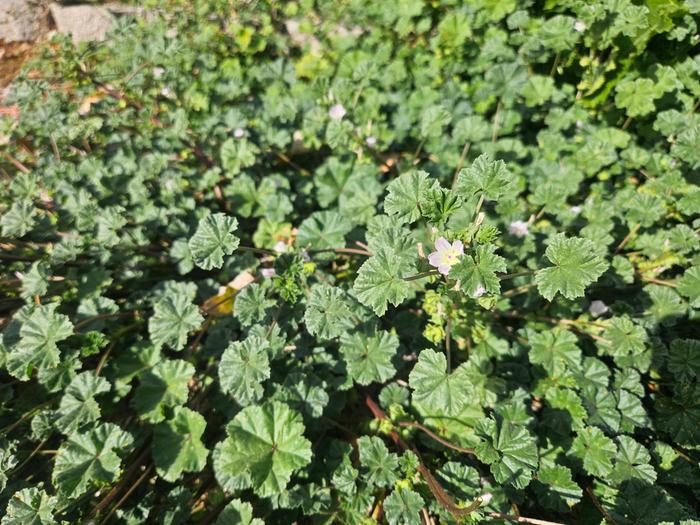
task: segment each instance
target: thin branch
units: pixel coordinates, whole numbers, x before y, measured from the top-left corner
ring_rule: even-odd
[[[457,519],[474,511],[482,504],[482,499],[478,498],[470,505],[466,507],[458,507],[424,464],[419,453],[414,447],[410,447],[395,430],[390,430],[389,435],[396,445],[403,450],[412,450],[419,460],[418,470],[424,479],[436,500],[451,514]],[[368,394],[365,397],[365,403],[376,419],[383,420],[387,419],[385,414]]]
[[[603,516],[606,521],[612,525],[617,525],[615,521],[604,508],[600,503],[598,499],[595,495],[590,487],[586,487],[586,492],[591,499],[594,505]]]
[[[471,146],[471,142],[466,142],[463,148],[459,159],[454,173],[453,178],[452,188],[454,189],[458,178],[459,173],[461,170],[465,161]]]
[[[251,247],[243,246],[238,246],[235,250],[245,251],[258,254],[276,256],[280,254],[270,250]]]
[[[450,374],[451,372],[451,335],[452,321],[448,314],[448,316],[446,324],[445,337],[446,362],[447,366],[447,373]]]
[[[492,135],[492,142],[495,143],[498,137],[500,113],[502,106],[500,99],[496,108],[494,117]]]
[[[510,279],[518,277],[525,276],[533,275],[535,272],[534,270],[525,270],[527,271],[513,272],[515,273],[500,275],[499,277],[501,281]]]
[[[399,422],[398,425],[402,427],[415,428],[419,429],[430,437],[444,446],[453,450],[466,454],[473,455],[475,452],[473,448],[465,448],[450,442],[439,436],[426,427],[418,423],[414,422]]]
[[[88,317],[79,322],[74,325],[74,329],[77,330],[94,321],[102,319],[106,319],[115,317],[119,317],[136,316],[138,313],[138,311],[131,311],[127,312],[120,312],[100,314]]]
[[[535,525],[567,525],[562,523],[543,520],[521,516],[513,516],[496,512],[488,512],[487,515],[492,518],[510,521],[518,523],[525,523]]]
[[[144,471],[138,479],[133,483],[122,497],[117,502],[114,506],[110,511],[102,522],[103,525],[109,522],[110,519],[113,514],[147,477],[153,469],[153,465],[149,465]]]
[[[672,281],[664,280],[653,278],[642,278],[642,281],[660,285],[669,287],[673,288],[677,288],[678,284]]]
[[[625,237],[620,243],[615,250],[615,254],[622,250],[627,243],[635,236],[641,225],[638,223],[631,228],[629,232]]]
[[[25,166],[25,165],[15,158],[8,153],[4,151],[3,155],[6,159],[18,169],[24,173],[30,173],[30,169]]]
[[[435,270],[431,270],[431,271],[422,272],[418,274],[411,276],[403,278],[404,281],[411,281],[433,276],[439,275],[439,272]]]
[[[312,250],[308,252],[311,254],[332,252],[334,253],[345,254],[350,254],[368,256],[372,256],[372,253],[367,250],[362,249],[348,248],[329,248],[323,249]]]

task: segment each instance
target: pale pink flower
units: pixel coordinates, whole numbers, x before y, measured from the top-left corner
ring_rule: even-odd
[[[235,138],[239,139],[244,137],[245,135],[245,130],[242,128],[236,128],[233,134]]]
[[[488,504],[492,499],[493,496],[492,495],[490,492],[486,492],[481,495],[480,498],[482,500],[482,504],[484,505],[488,505]]]
[[[331,119],[336,120],[341,120],[346,114],[346,110],[342,104],[338,103],[330,107],[329,111],[329,115]]]
[[[154,78],[158,78],[162,77],[165,72],[165,69],[162,67],[154,67],[152,71],[153,73]]]
[[[443,237],[439,237],[435,243],[435,251],[429,254],[428,259],[430,265],[437,268],[440,273],[444,275],[448,275],[451,267],[458,262],[460,257],[464,254],[464,248],[463,244],[460,240],[456,240],[451,244]]]
[[[287,250],[287,245],[284,241],[280,240],[274,245],[273,250],[278,253],[283,253]]]
[[[608,312],[608,307],[603,301],[599,300],[595,300],[590,303],[589,311],[593,317],[597,317],[602,315]]]
[[[511,223],[509,227],[509,233],[514,236],[520,238],[524,238],[529,234],[528,223],[524,221],[518,220]]]
[[[582,209],[583,208],[579,205],[575,205],[570,208],[570,212],[573,214],[577,215],[581,213]]]
[[[377,145],[377,141],[376,137],[372,136],[370,136],[366,138],[366,145],[371,148],[372,148]]]
[[[581,21],[582,20],[577,20],[574,24],[574,30],[577,32],[582,33],[586,30],[587,26],[586,26],[585,22]]]
[[[275,276],[276,274],[275,269],[273,268],[263,268],[261,271],[262,276],[266,278],[270,278]]]
[[[482,296],[486,293],[486,289],[483,285],[479,284],[475,289],[472,294],[473,299],[474,298],[478,298]]]

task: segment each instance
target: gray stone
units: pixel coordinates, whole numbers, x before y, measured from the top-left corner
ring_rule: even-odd
[[[104,40],[106,34],[115,20],[108,10],[102,7],[86,5],[64,6],[54,3],[52,3],[49,7],[57,32],[71,34],[74,43],[91,40],[95,40],[99,41]]]
[[[47,25],[47,12],[45,0],[0,0],[0,40],[7,43],[20,42],[32,42],[36,40],[46,31]]]

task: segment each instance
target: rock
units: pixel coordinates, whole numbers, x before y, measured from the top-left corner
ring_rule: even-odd
[[[21,42],[33,42],[46,32],[47,25],[47,15],[46,0],[0,0],[0,40],[6,43]]]
[[[58,32],[63,33],[71,34],[74,43],[91,40],[95,40],[99,41],[104,40],[106,34],[115,20],[108,10],[102,7],[86,5],[64,6],[54,3],[49,6],[50,12]]]

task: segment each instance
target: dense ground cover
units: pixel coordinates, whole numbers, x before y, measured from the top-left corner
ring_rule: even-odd
[[[7,103],[18,107],[0,118],[0,236],[0,505],[3,525],[74,523],[252,524],[343,523],[427,524],[517,521],[519,516],[559,523],[653,524],[697,519],[700,490],[700,259],[699,255],[700,67],[697,0],[427,1],[420,0],[259,2],[186,1],[155,5],[147,21],[123,22],[105,43],[75,46],[58,37],[16,82]]]

